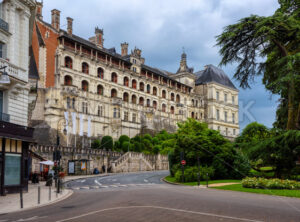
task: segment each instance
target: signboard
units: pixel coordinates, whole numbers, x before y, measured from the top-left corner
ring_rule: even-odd
[[[81,170],[86,170],[86,162],[81,162]]]
[[[75,174],[75,162],[68,162],[68,174]]]
[[[181,163],[181,165],[186,165],[186,161],[184,160],[182,160]]]

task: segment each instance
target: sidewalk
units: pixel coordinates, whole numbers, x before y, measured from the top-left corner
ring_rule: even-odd
[[[63,189],[60,194],[56,194],[56,190],[54,186],[51,187],[51,200],[49,200],[49,187],[45,186],[45,182],[41,182],[38,184],[29,184],[28,187],[28,192],[24,192],[23,195],[23,210],[42,206],[46,205],[65,199],[70,196],[70,195],[74,192],[68,189]],[[20,199],[20,195],[19,193],[17,194],[9,194],[5,196],[1,196],[0,199],[0,214],[12,212],[22,210],[21,208]],[[40,187],[40,204],[38,204],[38,187]]]

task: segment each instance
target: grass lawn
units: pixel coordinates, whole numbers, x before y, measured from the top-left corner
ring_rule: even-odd
[[[245,188],[240,184],[236,184],[232,185],[228,185],[219,187],[215,187],[212,189],[218,189],[235,191],[246,192],[257,193],[261,194],[274,195],[290,197],[295,197],[300,198],[300,190],[288,190],[270,189],[259,189]]]
[[[210,180],[209,179],[208,184],[223,183],[238,183],[242,181],[240,180]],[[190,186],[197,186],[198,184],[198,182],[187,182],[185,183],[181,183],[179,184]],[[168,176],[164,178],[166,179],[164,180],[170,181],[168,182],[179,183],[175,181],[175,177]],[[201,186],[202,185],[206,185],[206,181],[200,181]]]

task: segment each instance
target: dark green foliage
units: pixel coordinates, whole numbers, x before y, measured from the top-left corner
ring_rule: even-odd
[[[111,136],[104,136],[101,141],[101,149],[112,150],[113,150],[114,146],[113,140]]]
[[[212,167],[201,166],[199,170],[198,169],[198,168],[194,166],[192,167],[186,167],[184,171],[184,178],[185,182],[193,182],[198,180],[198,173],[199,173],[201,181],[209,179],[207,180],[210,180],[214,175],[214,168]],[[175,174],[175,180],[178,182],[182,182],[182,170],[180,169],[178,169]]]
[[[233,63],[239,63],[234,77],[240,82],[242,88],[250,87],[250,82],[257,76],[262,75],[265,87],[273,93],[280,95],[282,99],[286,99],[289,108],[288,112],[279,112],[287,117],[285,124],[287,129],[293,129],[300,128],[300,114],[300,104],[299,106],[300,98],[299,94],[300,78],[300,6],[299,0],[279,0],[280,7],[273,15],[266,17],[254,15],[241,19],[238,23],[225,27],[224,31],[221,35],[217,36],[217,45],[221,46],[220,53],[222,57],[221,65]]]
[[[98,139],[97,139],[93,141],[91,145],[91,148],[94,149],[100,149],[101,147],[101,141]]]
[[[174,156],[171,160],[173,165],[171,174],[180,169],[175,168],[180,166],[175,164],[180,163],[180,152],[184,152],[186,163],[187,161],[187,167],[197,166],[197,156],[199,156],[201,166],[208,166],[214,168],[214,174],[211,179],[227,179],[242,178],[247,175],[249,170],[250,170],[248,162],[242,162],[247,159],[241,157],[241,154],[236,150],[231,142],[226,139],[217,131],[209,129],[205,123],[200,123],[192,119],[188,119],[185,123],[179,124],[179,128],[176,134]]]
[[[250,159],[253,161],[261,161],[262,165],[269,166],[273,166],[275,169],[275,177],[283,178],[286,177],[291,177],[292,170],[296,167],[296,162],[300,155],[300,131],[295,130],[291,130],[281,134],[262,141],[252,148],[250,150],[248,154]]]

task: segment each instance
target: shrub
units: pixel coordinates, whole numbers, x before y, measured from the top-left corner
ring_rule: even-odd
[[[101,145],[101,141],[98,139],[97,139],[93,141],[91,145],[91,148],[94,149],[100,149]]]
[[[248,177],[242,180],[242,186],[246,188],[251,188],[271,189],[286,189],[295,190],[300,189],[300,183],[296,181],[290,180],[273,179],[260,178],[252,177]]]
[[[109,150],[113,150],[113,140],[111,136],[104,136],[101,141],[101,148],[104,149]]]
[[[195,167],[186,167],[184,171],[184,178],[185,182],[194,182],[198,180],[198,168],[194,166]],[[201,166],[200,169],[200,180],[204,180],[209,179],[212,177],[213,177],[214,173],[215,170],[211,167]],[[175,174],[175,179],[177,182],[181,182],[182,180],[182,170],[180,169],[178,169]],[[207,177],[208,174],[208,179]]]

